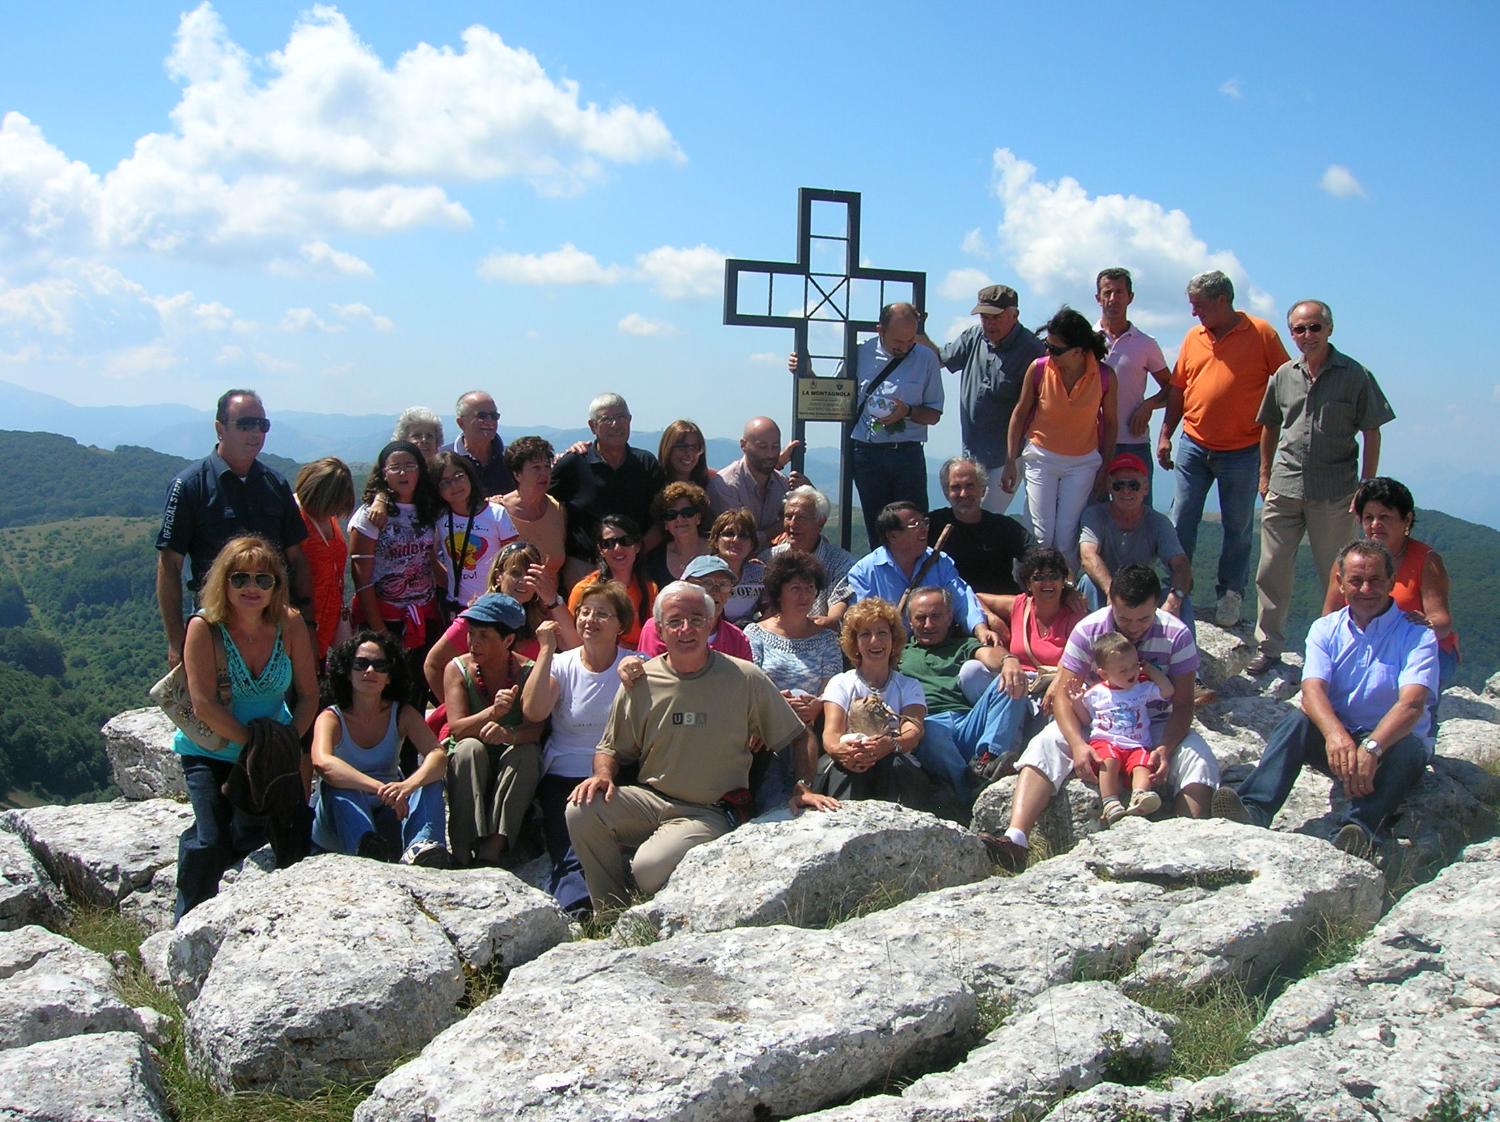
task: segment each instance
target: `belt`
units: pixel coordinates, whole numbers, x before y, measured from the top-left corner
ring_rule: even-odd
[[[876,443],[858,440],[852,442],[862,451],[874,451],[895,452],[910,448],[922,449],[922,441],[905,441],[886,443]]]

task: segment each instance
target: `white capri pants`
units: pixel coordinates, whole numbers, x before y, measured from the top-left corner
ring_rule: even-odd
[[[1190,730],[1173,753],[1164,784],[1170,794],[1174,795],[1187,786],[1203,785],[1215,790],[1220,784],[1220,769],[1210,747],[1198,733]],[[1017,763],[1017,768],[1030,766],[1043,774],[1051,783],[1055,794],[1060,793],[1073,772],[1073,759],[1064,736],[1054,720],[1032,738]],[[1152,725],[1152,739],[1158,743],[1165,721]]]
[[[1026,512],[1036,545],[1053,547],[1063,554],[1075,575],[1079,570],[1079,530],[1081,515],[1088,502],[1102,459],[1097,449],[1080,456],[1059,455],[1029,442],[1021,455],[1026,490]]]

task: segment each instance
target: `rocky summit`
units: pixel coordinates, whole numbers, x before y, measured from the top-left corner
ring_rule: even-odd
[[[123,800],[28,809],[0,815],[0,1119],[180,1119],[166,1049],[221,1092],[310,1096],[329,1083],[365,1085],[359,1122],[478,1122],[483,1119],[924,1122],[1278,1118],[1428,1122],[1495,1117],[1500,1089],[1500,899],[1500,677],[1480,693],[1448,691],[1436,759],[1374,864],[1328,844],[1343,796],[1337,784],[1304,772],[1272,830],[1159,816],[1100,828],[1096,794],[1073,783],[1039,825],[1031,868],[1015,877],[995,873],[974,830],[1004,828],[1013,782],[1005,779],[980,794],[971,830],[886,803],[849,804],[836,813],[758,820],[691,852],[659,895],[628,910],[604,939],[573,925],[546,895],[505,870],[439,871],[325,855],[279,871],[260,853],[226,877],[221,894],[171,926],[177,836],[192,814],[179,797],[164,722],[143,711],[112,720],[106,734]],[[1246,774],[1298,695],[1295,661],[1262,693],[1240,675],[1248,650],[1237,636],[1200,624],[1207,676],[1220,697],[1196,721],[1232,781]],[[116,911],[149,932],[139,956],[98,954],[65,937],[71,917]]]

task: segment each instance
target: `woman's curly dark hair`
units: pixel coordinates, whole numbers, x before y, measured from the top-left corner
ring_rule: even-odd
[[[353,704],[352,676],[354,658],[361,644],[372,643],[379,647],[382,655],[390,664],[388,679],[381,696],[385,700],[396,703],[404,702],[410,693],[407,664],[399,645],[389,632],[364,629],[331,649],[328,656],[328,672],[324,685],[324,704],[335,704],[344,710]]]
[[[783,588],[790,581],[801,578],[810,581],[819,592],[825,588],[826,580],[822,564],[810,554],[792,548],[772,555],[766,565],[764,576],[764,585],[767,601],[779,611]]]

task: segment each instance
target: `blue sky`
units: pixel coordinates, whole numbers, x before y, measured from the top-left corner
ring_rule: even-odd
[[[1189,323],[1182,285],[1202,267],[1225,266],[1247,306],[1278,323],[1291,300],[1316,295],[1335,307],[1337,343],[1375,370],[1400,416],[1387,432],[1384,468],[1414,484],[1420,503],[1452,510],[1500,479],[1487,451],[1500,424],[1500,387],[1484,307],[1498,225],[1490,201],[1499,132],[1489,56],[1500,20],[1494,5],[1263,5],[1250,9],[1141,5],[848,5],[300,5],[221,3],[6,5],[0,29],[0,378],[82,403],[210,402],[229,383],[258,386],[270,407],[376,413],[425,402],[447,415],[458,392],[482,384],[498,396],[506,425],[576,425],[595,391],[625,392],[642,429],[685,415],[726,436],[756,412],[787,419],[786,332],[722,325],[721,256],[790,258],[799,185],[862,191],[864,256],[873,265],[926,270],[933,335],[956,332],[986,279],[1016,285],[1028,324],[1068,302],[1089,311],[1096,269],[1124,263],[1137,273],[1136,317],[1172,354]],[[956,384],[934,450],[957,448]],[[1483,329],[1465,324],[1476,298]]]

